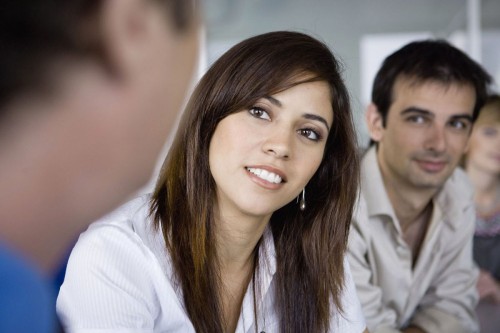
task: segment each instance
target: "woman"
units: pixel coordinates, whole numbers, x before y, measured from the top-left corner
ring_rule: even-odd
[[[126,328],[151,332],[361,332],[366,330],[350,273],[344,257],[352,210],[356,197],[358,181],[358,161],[348,95],[340,74],[337,61],[325,45],[306,35],[294,32],[272,32],[248,39],[234,46],[213,65],[199,83],[188,105],[175,140],[167,158],[152,196],[135,200],[93,226],[82,235],[71,256],[66,278],[58,298],[58,311],[69,332],[83,332],[87,329],[102,329],[107,332]]]
[[[476,229],[474,240],[474,258],[480,268],[480,275],[478,281],[478,292],[481,300],[490,300],[500,304],[500,170],[500,96],[496,95],[490,97],[481,111],[475,124],[470,138],[469,147],[466,157],[465,168],[475,190],[475,200],[477,215]]]

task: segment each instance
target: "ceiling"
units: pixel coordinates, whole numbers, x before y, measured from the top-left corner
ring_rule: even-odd
[[[445,34],[457,29],[465,29],[467,0],[308,0],[205,0],[205,10],[208,26],[208,32],[209,38],[233,38],[243,35],[254,34],[286,27],[301,27],[315,25],[319,30],[326,29],[335,29],[342,32],[369,33],[407,31],[419,31],[423,29]],[[481,0],[481,21],[484,29],[500,28],[500,0]]]

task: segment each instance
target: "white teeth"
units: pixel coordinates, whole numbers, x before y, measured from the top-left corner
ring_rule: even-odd
[[[282,180],[280,176],[276,175],[275,176],[273,182],[276,183],[281,183],[281,179]]]
[[[269,182],[278,184],[282,182],[282,178],[278,175],[276,174],[263,169],[253,168],[247,168],[248,171],[254,174],[260,178],[265,180]]]

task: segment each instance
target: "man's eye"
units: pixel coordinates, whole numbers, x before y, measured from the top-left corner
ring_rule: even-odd
[[[263,109],[259,107],[251,107],[248,112],[254,117],[257,118],[267,120],[271,120],[270,116],[269,116],[268,112]]]
[[[418,124],[422,124],[426,122],[426,120],[423,116],[417,115],[413,116],[411,116],[407,118],[408,121],[414,123]]]
[[[465,130],[469,128],[469,123],[461,120],[455,120],[450,122],[450,126],[456,129],[461,130]]]

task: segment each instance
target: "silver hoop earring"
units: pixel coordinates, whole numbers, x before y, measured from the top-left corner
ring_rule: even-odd
[[[299,209],[302,211],[304,211],[306,207],[305,194],[305,187],[302,192],[302,193],[299,205]]]

